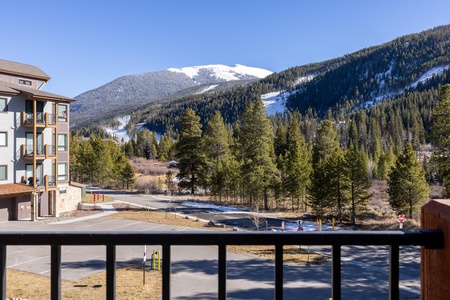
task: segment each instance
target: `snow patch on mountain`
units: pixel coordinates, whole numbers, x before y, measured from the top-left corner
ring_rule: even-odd
[[[125,128],[129,122],[130,120],[130,115],[125,115],[127,116],[118,117],[117,119],[121,124],[121,125],[117,127],[119,128],[105,127],[105,131],[109,134],[113,136],[113,138],[119,141],[121,141],[123,137],[124,142],[125,142],[129,141],[130,137],[127,132]]]
[[[317,75],[313,74],[312,74],[298,78],[294,84],[294,86],[299,84],[306,83],[312,80]]]
[[[449,70],[450,65],[445,65],[447,66],[437,66],[432,68],[423,74],[418,80],[413,83],[410,87],[415,88],[416,88],[419,83],[421,83],[425,82],[433,77],[433,75],[439,76],[443,74],[448,68]]]
[[[435,76],[441,76],[446,70],[450,68],[450,65],[443,66],[437,66],[432,68],[427,71],[418,79],[407,88],[415,89],[419,83],[424,83],[428,80]],[[364,107],[369,108],[384,99],[388,99],[394,97],[403,93],[403,90],[399,90],[395,92],[387,92],[373,97],[373,99],[364,103]],[[383,74],[387,74],[385,75],[390,75],[392,68],[392,63],[390,69]],[[378,79],[382,79],[381,73],[374,76]],[[381,88],[383,88],[385,83],[383,79],[380,83]]]
[[[203,74],[207,73],[210,77],[224,80],[225,81],[230,81],[244,79],[249,78],[247,77],[263,78],[273,73],[274,72],[263,69],[236,64],[235,66],[231,67],[225,65],[217,64],[215,65],[195,66],[191,67],[177,68],[169,68],[168,71],[183,73],[196,82],[197,77],[199,77]]]
[[[273,92],[265,94],[264,93],[261,97],[262,102],[263,102],[266,109],[268,116],[272,116],[278,113],[284,113],[284,112],[286,108],[286,103],[287,99],[290,94],[291,93],[284,91],[280,91],[282,92]]]
[[[207,87],[206,87],[199,91],[194,94],[200,94],[205,93],[214,89],[218,86],[216,83],[215,85],[211,85]]]

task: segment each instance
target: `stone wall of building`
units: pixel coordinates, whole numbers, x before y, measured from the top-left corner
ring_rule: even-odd
[[[58,184],[58,190],[56,193],[56,207],[55,216],[58,217],[63,213],[71,211],[77,210],[82,201],[81,195],[82,193],[82,189],[80,186],[76,186],[69,184],[63,184],[65,185]]]

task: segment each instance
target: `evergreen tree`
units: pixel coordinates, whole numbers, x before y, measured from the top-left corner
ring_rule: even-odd
[[[284,162],[282,170],[283,170],[284,184],[286,190],[291,198],[292,210],[294,210],[294,205],[299,206],[299,202],[300,198],[306,199],[306,188],[308,183],[311,170],[307,149],[305,143],[304,137],[300,131],[298,120],[294,115],[287,129],[286,147],[286,152],[282,162]]]
[[[316,140],[312,152],[312,172],[310,176],[310,181],[307,187],[309,202],[314,213],[318,215],[321,218],[331,211],[335,204],[336,196],[340,189],[336,190],[336,186],[331,185],[330,180],[335,180],[337,175],[330,164],[337,160],[331,156],[335,155],[339,155],[339,144],[337,140],[337,133],[335,128],[330,120],[325,120],[321,122],[320,127],[317,133]]]
[[[419,210],[421,206],[429,199],[429,195],[430,189],[426,181],[424,169],[421,167],[410,142],[408,142],[402,154],[398,157],[394,166],[388,176],[388,186],[389,202],[391,206],[397,213],[406,214],[412,219],[412,213]]]
[[[132,166],[130,165],[129,161],[124,161],[123,167],[121,168],[120,173],[120,177],[123,182],[125,182],[126,188],[127,190],[130,189],[130,185],[131,185],[136,181],[135,172]]]
[[[205,151],[209,164],[213,170],[218,163],[220,158],[230,155],[230,152],[228,140],[228,133],[226,128],[222,117],[219,111],[216,111],[208,123],[205,129],[204,136]]]
[[[348,190],[349,188],[348,194],[350,199],[351,209],[351,221],[354,226],[356,223],[356,214],[367,206],[367,201],[371,196],[368,192],[370,186],[368,166],[367,158],[363,152],[357,150],[352,144],[349,149],[345,152],[344,161],[344,171],[346,174],[349,181]]]
[[[343,152],[341,148],[337,147],[329,158],[325,162],[323,167],[327,169],[325,175],[328,181],[327,186],[328,193],[325,195],[328,199],[329,209],[337,211],[337,217],[339,222],[342,223],[343,217],[343,212],[346,207],[348,199],[347,192],[349,183],[348,182],[347,174],[344,171],[344,163]]]
[[[437,150],[433,158],[436,162],[440,178],[443,182],[446,190],[447,195],[450,195],[450,83],[441,87],[440,100],[436,106],[433,116],[432,133],[432,137],[434,144],[437,148]]]
[[[178,162],[179,173],[177,176],[180,181],[179,184],[180,188],[188,188],[193,195],[197,186],[204,186],[206,164],[205,159],[200,119],[192,109],[187,109],[180,119],[180,130],[179,139],[176,145],[176,155]]]
[[[204,138],[205,150],[208,168],[209,185],[211,189],[211,193],[216,196],[219,196],[219,200],[222,201],[222,197],[225,189],[226,169],[226,160],[231,155],[228,140],[228,132],[226,128],[222,117],[219,111],[216,111],[214,115],[212,116],[205,129]]]
[[[267,192],[269,188],[278,178],[278,172],[274,163],[273,137],[271,124],[267,117],[264,105],[260,99],[256,101],[248,103],[242,113],[239,131],[238,142],[240,153],[242,176],[243,183],[250,198],[250,204],[259,204],[252,201],[259,202],[262,197],[264,209],[268,210],[268,196]]]

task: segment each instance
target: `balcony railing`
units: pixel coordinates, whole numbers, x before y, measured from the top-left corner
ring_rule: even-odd
[[[44,176],[45,186],[46,190],[54,188],[56,188],[56,176],[52,175],[46,175]]]
[[[33,145],[28,145],[22,144],[22,158],[27,159],[31,159],[35,157],[38,159],[45,159],[53,157],[57,156],[56,155],[56,147],[55,145],[51,145],[45,144],[47,145],[36,146],[36,152],[34,152]]]
[[[34,157],[36,157],[38,159],[44,159],[46,158],[45,147],[44,145],[38,146],[36,146],[36,152],[34,152],[34,148],[33,145],[28,145],[22,144],[22,158],[27,159],[31,159]]]
[[[35,121],[37,125],[42,127],[42,125],[47,126],[52,126],[56,125],[56,115],[54,114],[41,112],[37,112],[36,115],[33,113],[22,112],[22,121],[23,125],[28,126],[33,125]]]
[[[57,156],[56,155],[56,147],[57,146],[53,145],[46,144],[45,146],[45,150],[46,158],[53,157]]]
[[[226,246],[231,245],[275,245],[275,278],[274,299],[283,299],[283,245],[332,245],[332,300],[341,300],[341,245],[357,245],[361,246],[376,245],[386,245],[390,247],[389,262],[389,300],[399,299],[399,246],[412,245],[422,246],[427,249],[441,249],[444,244],[444,234],[439,231],[423,231],[417,232],[385,231],[365,232],[360,231],[346,232],[306,232],[302,233],[292,232],[253,232],[249,233],[239,232],[197,232],[193,233],[185,232],[166,232],[154,233],[132,232],[42,232],[0,232],[0,295],[2,299],[6,299],[6,262],[8,245],[50,245],[51,267],[51,299],[61,299],[61,246],[72,245],[106,245],[106,263],[107,299],[115,299],[116,279],[116,246],[122,245],[161,245],[163,262],[162,269],[162,300],[170,299],[171,247],[177,245],[190,245],[194,246],[209,245],[218,245],[218,299],[226,299],[227,265]]]

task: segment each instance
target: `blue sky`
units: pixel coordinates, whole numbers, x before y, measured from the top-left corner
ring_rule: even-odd
[[[38,66],[52,78],[44,90],[71,97],[109,82],[121,76],[182,67],[211,64],[223,64],[231,66],[238,64],[262,68],[277,72],[291,67],[338,57],[368,47],[384,43],[403,35],[420,32],[437,26],[450,24],[450,0],[379,0],[375,1],[297,0],[158,0],[79,0],[75,1],[55,0],[20,0],[3,3],[0,31],[2,39],[1,58]]]

